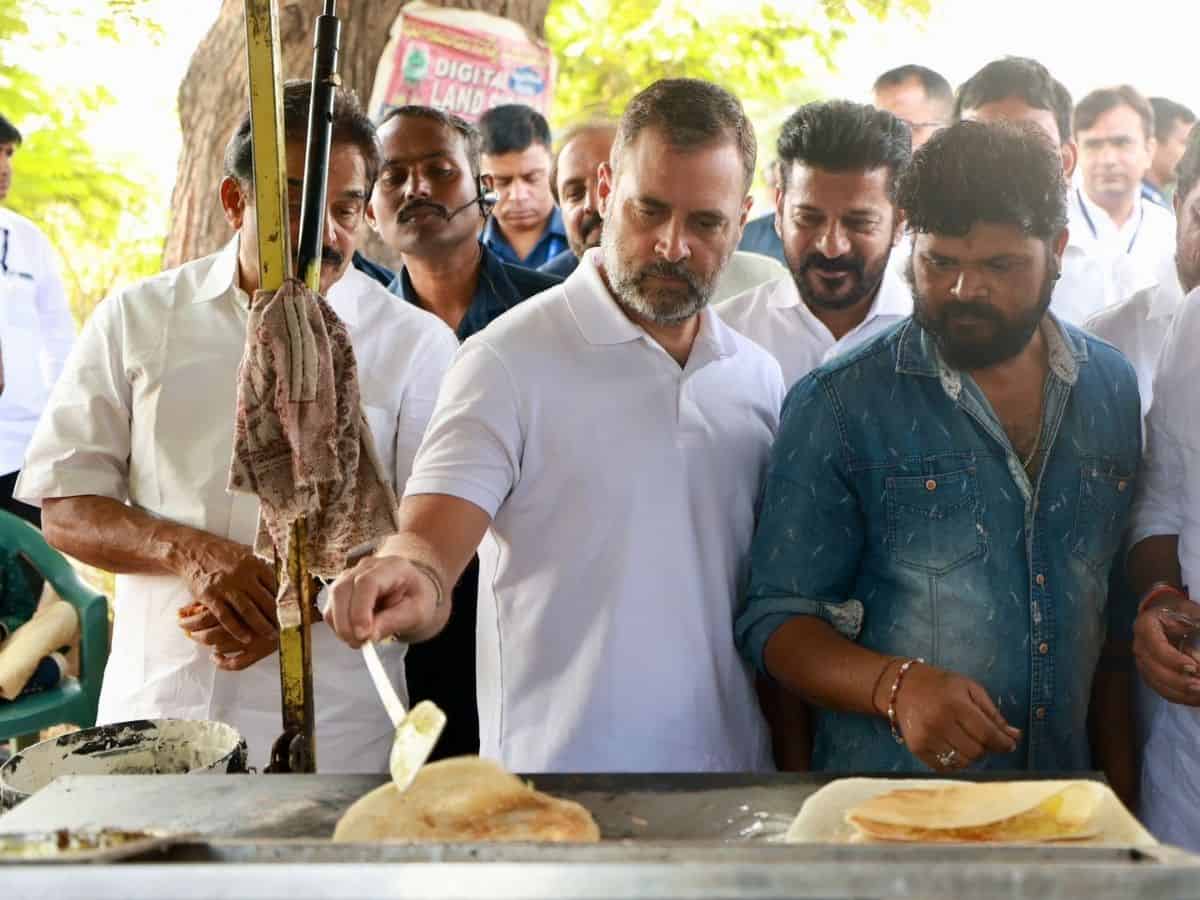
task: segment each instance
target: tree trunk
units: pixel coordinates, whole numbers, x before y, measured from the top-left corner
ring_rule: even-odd
[[[224,147],[248,105],[243,0],[223,0],[217,21],[197,49],[179,89],[179,110],[183,142],[172,199],[171,221],[164,251],[164,266],[171,267],[214,251],[232,236],[222,214],[217,195]],[[365,104],[369,100],[378,63],[388,40],[391,25],[406,0],[353,0],[339,5],[342,22],[340,73],[344,84],[354,89]],[[311,77],[313,25],[324,5],[322,0],[280,0],[280,30],[285,78]],[[436,6],[481,10],[516,21],[540,37],[550,0],[429,0]]]

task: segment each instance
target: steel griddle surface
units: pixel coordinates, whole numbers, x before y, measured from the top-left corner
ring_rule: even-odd
[[[155,828],[226,839],[329,838],[340,815],[358,798],[386,780],[384,775],[173,775],[131,776],[70,776],[61,778],[0,818],[0,832],[46,830],[87,825],[127,828]],[[605,839],[636,839],[644,841],[759,841],[782,835],[804,800],[827,779],[804,775],[743,776],[739,775],[531,775],[535,787],[581,803],[593,813]]]

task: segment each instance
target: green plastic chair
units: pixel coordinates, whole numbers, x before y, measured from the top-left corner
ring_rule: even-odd
[[[66,558],[46,542],[41,532],[27,521],[0,509],[0,544],[22,553],[62,599],[75,607],[80,621],[80,678],[67,678],[57,687],[11,701],[0,701],[0,740],[17,737],[19,746],[27,746],[32,740],[19,740],[24,736],[34,737],[43,729],[68,722],[84,728],[95,724],[102,679],[109,651],[108,606],[106,597],[83,582]]]

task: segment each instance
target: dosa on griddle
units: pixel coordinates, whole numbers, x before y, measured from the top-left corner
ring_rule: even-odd
[[[585,807],[538,792],[494,762],[477,757],[458,757],[424,765],[407,791],[401,793],[391,781],[358,799],[339,820],[332,840],[339,842],[431,842],[436,843],[510,841],[549,842],[597,842],[600,837],[598,827]]]
[[[949,785],[945,787],[894,790],[878,796],[847,811],[846,819],[862,836],[870,840],[918,842],[1039,842],[1086,839],[1100,833],[1093,820],[1105,792],[1099,784],[1087,781],[1026,781]]]

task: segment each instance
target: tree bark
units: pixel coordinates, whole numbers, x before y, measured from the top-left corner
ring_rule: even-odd
[[[243,0],[223,0],[217,20],[194,54],[179,91],[179,110],[183,142],[172,199],[171,219],[164,251],[164,266],[168,268],[217,250],[231,235],[218,202],[217,190],[222,172],[222,157],[225,145],[248,107]],[[340,73],[344,84],[354,89],[365,104],[370,96],[378,63],[388,40],[390,27],[406,0],[346,0],[338,7],[342,22]],[[324,5],[322,0],[280,0],[280,34],[285,78],[307,78],[311,76],[313,25]],[[481,10],[516,21],[541,38],[549,0],[428,0],[436,6]]]

